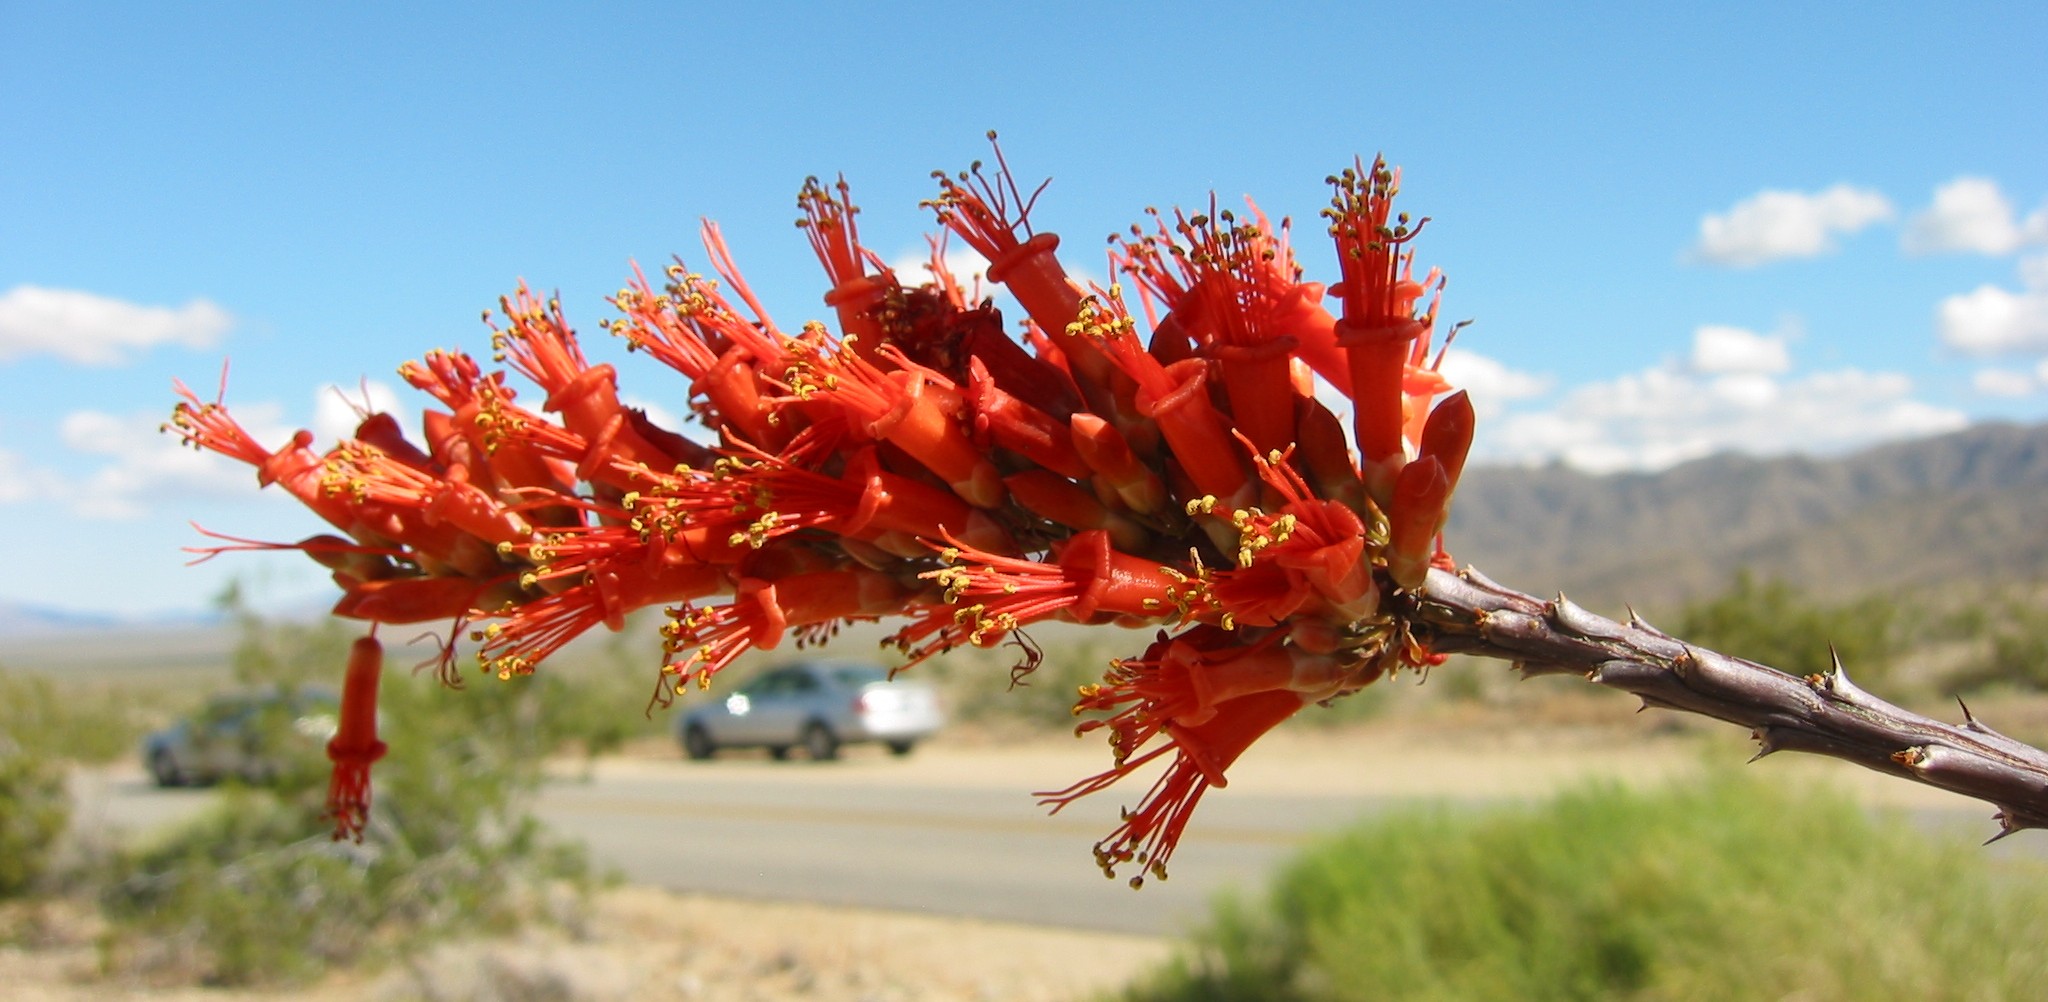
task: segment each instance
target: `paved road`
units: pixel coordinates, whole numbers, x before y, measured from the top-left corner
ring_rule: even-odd
[[[1095,869],[1089,847],[1116,826],[1117,798],[1081,803],[1051,818],[1027,796],[1028,786],[991,789],[834,781],[835,765],[794,764],[780,767],[791,781],[762,783],[747,763],[684,766],[637,776],[605,775],[588,784],[556,783],[546,791],[539,810],[554,828],[586,840],[597,858],[619,868],[634,882],[721,894],[836,903],[1135,933],[1167,933],[1200,918],[1214,892],[1234,882],[1253,886],[1309,835],[1357,816],[1362,804],[1350,797],[1210,794],[1166,881],[1151,881],[1139,892]]]
[[[1100,795],[1050,817],[1029,794],[1035,783],[1015,775],[974,775],[975,766],[943,761],[945,749],[931,749],[903,762],[858,749],[838,763],[778,762],[749,758],[703,762],[632,760],[605,763],[588,776],[567,775],[547,783],[536,811],[555,832],[587,842],[596,861],[635,883],[724,895],[831,903],[1143,934],[1171,933],[1201,918],[1214,894],[1230,884],[1255,885],[1312,833],[1336,827],[1372,806],[1353,796],[1210,791],[1165,881],[1152,880],[1139,892],[1095,869],[1089,847],[1116,826],[1119,806],[1143,793],[1142,783]],[[212,799],[204,790],[156,790],[137,770],[117,769],[79,777],[79,824],[139,831],[195,814]],[[1037,778],[1062,784],[1087,773],[1055,771]]]
[[[811,901],[1143,934],[1172,933],[1200,920],[1215,892],[1234,884],[1252,888],[1312,835],[1418,797],[1416,791],[1356,782],[1357,756],[1294,768],[1291,781],[1258,774],[1208,795],[1173,865],[1171,879],[1134,891],[1094,869],[1089,846],[1115,826],[1118,808],[1142,795],[1143,783],[1115,789],[1049,818],[1026,791],[1073,780],[1102,764],[1091,757],[1021,761],[1009,756],[932,747],[904,762],[859,749],[840,763],[773,763],[758,757],[704,763],[633,759],[604,762],[588,776],[564,776],[548,783],[536,808],[551,829],[589,844],[594,859],[636,883],[730,896]],[[194,813],[211,799],[205,792],[154,790],[136,769],[80,776],[80,825],[141,829]],[[1910,809],[1932,839],[1976,841],[1987,835],[1986,809],[1948,800]],[[1518,781],[1470,791],[1467,803],[1495,803],[1543,792]],[[2016,838],[2002,843],[1990,853],[2041,856],[2048,839]],[[1321,782],[1301,769],[1348,768],[1354,781]]]

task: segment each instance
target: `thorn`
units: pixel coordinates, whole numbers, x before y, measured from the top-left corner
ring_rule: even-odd
[[[1767,729],[1763,728],[1754,728],[1751,733],[1751,737],[1759,743],[1759,750],[1750,758],[1746,764],[1751,764],[1780,750],[1780,749],[1771,739]]]
[[[1804,676],[1804,680],[1812,689],[1832,695],[1844,702],[1853,705],[1864,705],[1871,701],[1871,697],[1851,680],[1834,646],[1829,644],[1831,667],[1827,673]]]
[[[1964,718],[1964,727],[1971,729],[1984,729],[1974,716],[1967,704],[1959,694],[1956,698]]]
[[[2014,822],[2012,814],[2009,809],[2001,807],[1998,813],[1994,815],[1994,819],[2000,824],[2000,831],[1981,844],[1987,846],[2024,829],[2026,826]]]
[[[1653,704],[1648,697],[1639,695],[1640,704],[1635,713],[1641,713],[1652,708]]]

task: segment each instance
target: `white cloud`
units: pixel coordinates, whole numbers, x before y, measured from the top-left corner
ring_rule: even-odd
[[[1973,291],[1945,298],[1937,307],[1937,324],[1940,338],[1945,345],[1968,354],[1982,354],[2048,352],[2048,255],[2021,261],[2018,269],[2024,286],[2017,292],[1986,283]]]
[[[1767,454],[1838,452],[1889,439],[1950,431],[1968,423],[1964,414],[1911,399],[1911,381],[1903,375],[1847,369],[1790,379],[1763,372],[1704,373],[1674,363],[1609,380],[1577,386],[1547,410],[1510,413],[1486,425],[1475,446],[1484,460],[1534,464],[1558,460],[1588,471],[1655,470],[1722,451]]]
[[[32,501],[58,494],[61,481],[49,473],[31,466],[17,453],[0,448],[0,504]]]
[[[1902,235],[1901,246],[1910,253],[1923,254],[1950,252],[1965,252],[1996,256],[2014,253],[2026,242],[2048,240],[2048,207],[2037,211],[2024,222],[2017,221],[2012,203],[1992,179],[1964,176],[1937,187],[1931,207],[1915,215]]]
[[[1995,397],[2019,397],[2032,394],[2038,387],[2036,379],[2030,373],[2001,369],[1984,369],[1974,373],[1972,381],[1973,389],[1981,395]]]
[[[1502,412],[1507,405],[1513,402],[1539,396],[1550,391],[1553,382],[1549,377],[1512,370],[1497,360],[1453,346],[1446,352],[1439,372],[1456,388],[1467,390],[1477,418],[1482,421]]]
[[[1690,365],[1695,372],[1710,374],[1774,374],[1787,371],[1791,364],[1785,336],[1759,334],[1745,329],[1720,325],[1702,325],[1695,329]]]
[[[1781,259],[1816,256],[1834,250],[1834,236],[1856,233],[1872,224],[1890,220],[1895,212],[1890,202],[1875,190],[1839,184],[1818,193],[1767,190],[1734,205],[1725,214],[1703,216],[1691,257],[1706,263],[1731,266],[1750,266]]]
[[[0,361],[43,352],[76,364],[100,366],[124,363],[135,353],[159,344],[173,344],[202,349],[217,343],[233,324],[230,314],[205,299],[195,299],[178,308],[138,305],[85,292],[20,285],[0,296]]]

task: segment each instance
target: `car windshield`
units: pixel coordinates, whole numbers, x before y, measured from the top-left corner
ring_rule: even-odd
[[[838,666],[830,670],[831,677],[837,684],[849,688],[858,688],[871,683],[887,681],[889,672],[878,667],[870,666]]]

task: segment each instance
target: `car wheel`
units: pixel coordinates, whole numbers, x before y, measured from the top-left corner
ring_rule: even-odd
[[[899,757],[908,755],[913,749],[916,742],[909,740],[888,741],[886,746],[891,754]]]
[[[701,761],[713,758],[717,750],[709,734],[701,726],[690,726],[684,732],[682,738],[682,747],[687,757],[692,760]]]
[[[814,761],[832,760],[838,758],[840,742],[827,726],[817,721],[806,726],[802,736],[802,742],[807,755]]]
[[[770,756],[773,760],[782,761],[788,758],[790,751],[790,746],[786,745],[772,745],[767,749]]]
[[[150,756],[149,769],[155,782],[159,787],[170,788],[186,785],[186,779],[169,749],[159,749]]]

